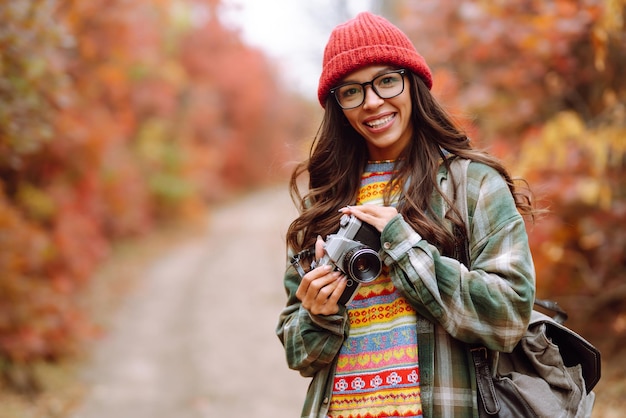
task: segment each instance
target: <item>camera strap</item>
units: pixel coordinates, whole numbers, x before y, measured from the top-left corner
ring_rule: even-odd
[[[301,261],[306,258],[310,258],[313,254],[313,250],[309,249],[306,249],[301,251],[292,257],[290,263],[296,270],[302,279],[306,273],[301,264]]]

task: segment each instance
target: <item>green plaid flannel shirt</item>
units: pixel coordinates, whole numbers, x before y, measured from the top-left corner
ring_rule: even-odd
[[[454,259],[443,256],[410,227],[400,214],[392,219],[381,234],[381,256],[390,269],[392,281],[418,313],[418,348],[423,416],[427,418],[448,418],[478,417],[475,377],[467,343],[481,344],[492,350],[510,352],[522,336],[530,319],[535,293],[535,275],[524,222],[517,210],[510,192],[503,178],[492,168],[480,163],[471,163],[468,169],[467,198],[470,224],[469,241],[471,269]],[[295,294],[301,278],[291,265],[286,271],[284,282],[288,297],[287,304],[280,315],[277,333],[285,348],[288,365],[306,377],[312,377],[302,413],[303,418],[325,418],[328,410],[337,355],[350,328],[345,307],[336,315],[316,316],[303,309]],[[433,199],[433,208],[442,213],[442,200],[440,196]],[[441,184],[446,181],[447,174],[443,166],[437,176]]]

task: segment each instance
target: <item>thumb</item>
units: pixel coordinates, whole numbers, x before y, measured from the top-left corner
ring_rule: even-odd
[[[315,244],[315,256],[316,260],[320,260],[324,255],[324,242],[323,238],[319,235],[318,234],[317,240]]]

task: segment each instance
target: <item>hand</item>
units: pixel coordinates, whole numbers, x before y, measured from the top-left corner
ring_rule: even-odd
[[[348,206],[339,210],[345,214],[351,214],[360,220],[371,225],[381,233],[385,227],[398,213],[397,208],[390,206],[366,205],[361,205],[357,206]]]
[[[316,268],[305,274],[296,292],[296,297],[302,302],[302,306],[314,315],[331,315],[339,312],[338,300],[345,289],[348,281],[341,271],[333,271],[333,266],[329,265],[323,265]],[[318,260],[324,256],[324,240],[319,236],[315,245],[315,255]]]

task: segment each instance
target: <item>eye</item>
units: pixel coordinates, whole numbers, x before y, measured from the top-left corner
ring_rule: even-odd
[[[401,77],[400,75],[396,73],[391,73],[393,74],[387,74],[383,75],[379,78],[376,80],[376,84],[378,87],[385,88],[392,87],[396,85],[401,81]]]
[[[359,85],[349,85],[341,88],[339,92],[340,93],[340,97],[343,98],[347,99],[360,95],[361,91],[361,86]]]

